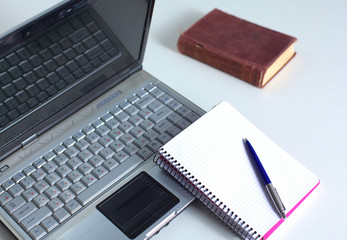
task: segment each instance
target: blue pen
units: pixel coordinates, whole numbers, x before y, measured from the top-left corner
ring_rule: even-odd
[[[244,141],[246,145],[246,147],[253,162],[264,184],[266,189],[272,200],[272,201],[280,215],[284,220],[286,217],[285,210],[286,210],[279,196],[277,191],[273,185],[272,185],[271,181],[266,172],[261,162],[252,146],[249,141],[245,138],[244,137]]]

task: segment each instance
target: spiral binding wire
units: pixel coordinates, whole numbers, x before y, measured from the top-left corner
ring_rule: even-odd
[[[154,157],[154,161],[160,168],[165,170],[171,175],[186,188],[208,208],[213,212],[216,217],[231,229],[242,238],[249,240],[256,240],[261,239],[261,236],[235,213],[230,209],[219,199],[206,187],[197,179],[186,169],[171,156],[168,152],[162,148],[158,151],[159,153]]]

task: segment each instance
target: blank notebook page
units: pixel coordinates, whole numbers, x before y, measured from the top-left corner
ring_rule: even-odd
[[[316,176],[280,148],[238,112],[228,103],[222,102],[169,142],[163,148],[187,170],[238,216],[263,236],[281,219],[273,205],[248,155],[243,142],[243,138],[247,138],[251,142],[270,178],[277,190],[288,212],[296,206],[319,182]]]

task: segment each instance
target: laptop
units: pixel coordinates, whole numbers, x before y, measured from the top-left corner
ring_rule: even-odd
[[[200,117],[205,112],[142,69],[142,63],[155,0],[76,0],[61,2],[0,36],[0,218],[2,223],[19,239],[150,239],[193,201],[193,197],[152,162],[155,152],[168,141]]]

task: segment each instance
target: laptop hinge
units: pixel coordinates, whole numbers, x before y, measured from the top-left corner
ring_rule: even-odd
[[[28,138],[24,141],[22,143],[22,147],[24,147],[30,143],[38,137],[38,136],[35,132],[35,134]]]

